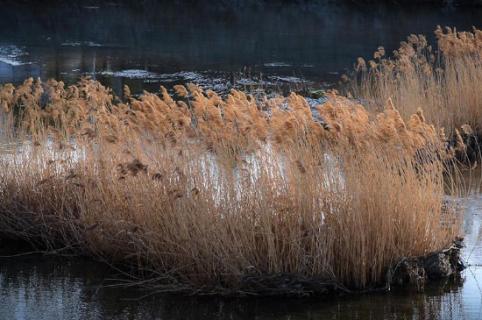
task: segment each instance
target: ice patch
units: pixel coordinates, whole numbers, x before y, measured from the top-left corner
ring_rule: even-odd
[[[158,74],[144,70],[136,69],[127,69],[129,70],[115,71],[116,72],[110,71],[103,71],[98,73],[101,75],[115,77],[119,77],[133,79],[155,79],[161,77]]]
[[[260,82],[253,79],[245,78],[243,78],[236,81],[236,84],[244,86],[252,86],[259,85],[260,83]]]
[[[70,42],[65,42],[60,45],[63,46],[69,46],[74,47],[81,46],[81,42],[74,42],[68,41]]]
[[[212,88],[213,91],[218,92],[224,92],[228,90],[229,89],[228,85],[224,84],[214,84]]]
[[[81,42],[75,41],[68,41],[63,43],[62,42],[61,46],[78,47],[80,46],[95,47],[102,47],[102,44],[100,44],[90,41],[85,41]]]
[[[181,80],[188,81],[199,81],[206,80],[206,78],[201,74],[196,72],[186,71],[182,71],[180,72],[168,74],[163,74],[159,75],[159,78],[164,81],[177,81]]]
[[[246,90],[252,93],[261,93],[265,91],[256,92],[256,89],[260,88],[266,90],[270,90],[286,84],[295,86],[300,85],[310,84],[314,83],[301,77],[289,76],[277,76],[273,75],[266,77],[250,77],[243,75],[240,77],[227,72],[215,71],[182,71],[171,73],[160,73],[139,69],[128,69],[118,71],[106,70],[97,72],[98,75],[110,77],[126,78],[140,80],[145,83],[159,83],[164,85],[169,88],[176,84],[181,84],[192,83],[197,85],[205,90],[212,90],[220,94],[228,94],[230,89],[237,89]]]
[[[267,67],[290,67],[293,65],[283,62],[268,62],[270,63],[265,63],[264,66]]]
[[[126,69],[128,70],[114,71],[102,71],[97,74],[107,76],[116,77],[120,77],[134,79],[144,79],[150,82],[155,82],[155,80],[165,82],[172,82],[179,81],[201,83],[208,82],[206,81],[216,82],[217,79],[209,79],[199,73],[195,72],[191,72],[183,71],[175,73],[161,74],[140,69]]]
[[[139,69],[127,69],[129,70],[113,71],[103,71],[96,73],[100,75],[112,77],[119,77],[133,79],[143,80],[144,83],[153,83],[160,82],[165,83],[174,82],[187,83],[191,82],[204,88],[217,88],[214,90],[227,90],[226,79],[224,79],[205,75],[201,73],[189,71],[182,71],[174,73],[167,73],[161,74]]]
[[[274,81],[284,82],[293,83],[303,83],[307,81],[305,80],[297,77],[291,76],[271,76],[268,78]]]
[[[20,48],[16,46],[12,45],[8,45],[6,46],[0,46],[0,62],[2,62],[12,66],[18,66],[32,63],[30,62],[25,62],[21,61],[21,57],[26,56],[29,54]]]

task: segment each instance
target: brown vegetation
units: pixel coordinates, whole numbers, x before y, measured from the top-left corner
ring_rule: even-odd
[[[480,137],[482,132],[482,31],[475,29],[471,32],[458,32],[454,29],[438,27],[435,32],[437,43],[436,49],[431,47],[423,35],[410,35],[406,41],[402,42],[399,49],[394,52],[393,57],[385,58],[385,51],[382,46],[374,53],[374,59],[366,63],[361,57],[356,66],[357,76],[349,85],[349,91],[358,98],[364,99],[370,109],[380,111],[380,106],[384,105],[388,99],[392,100],[404,118],[409,116],[421,107],[424,111],[428,122],[432,123],[441,128],[445,128],[449,134],[454,134],[456,128],[468,123]]]
[[[427,123],[420,109],[405,122],[392,104],[375,116],[350,100],[332,95],[327,103],[312,110],[301,96],[259,100],[235,90],[224,100],[212,91],[204,92],[195,86],[177,87],[175,96],[162,89],[159,95],[146,92],[138,99],[132,97],[127,87],[123,102],[97,82],[84,79],[76,85],[65,88],[62,82],[51,81],[43,83],[29,79],[21,86],[3,85],[0,89],[3,150],[0,156],[0,233],[2,237],[27,240],[40,247],[69,249],[75,252],[102,257],[114,264],[130,264],[150,277],[155,277],[168,290],[197,290],[215,292],[242,292],[245,278],[284,274],[320,279],[357,289],[384,284],[386,271],[403,257],[424,255],[448,246],[458,233],[459,216],[444,199],[444,162],[454,154],[441,133]]]

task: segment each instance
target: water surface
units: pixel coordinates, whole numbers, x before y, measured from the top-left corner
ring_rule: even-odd
[[[248,88],[252,86],[289,88],[321,87],[338,82],[341,73],[351,68],[358,55],[370,58],[377,46],[384,45],[389,53],[410,33],[432,35],[436,25],[445,25],[465,29],[482,26],[482,8],[463,8],[424,6],[381,6],[325,4],[321,1],[307,1],[312,4],[272,4],[242,6],[243,1],[231,1],[238,6],[223,6],[216,3],[150,0],[134,1],[110,2],[99,1],[81,2],[49,1],[49,3],[32,1],[8,1],[0,6],[0,82],[21,82],[28,76],[60,79],[70,83],[77,81],[80,76],[89,75],[120,92],[123,84],[129,84],[136,93],[144,89],[156,90],[160,84],[168,86],[178,83],[194,82],[223,92],[233,86]]]

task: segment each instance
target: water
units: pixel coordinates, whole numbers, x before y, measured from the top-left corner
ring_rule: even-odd
[[[32,1],[12,1],[2,5],[0,12],[0,82],[21,82],[28,76],[61,79],[69,83],[77,81],[80,76],[87,75],[100,80],[118,92],[128,83],[136,93],[144,89],[157,90],[160,84],[170,87],[177,83],[193,82],[222,92],[234,85],[241,88],[249,88],[253,86],[301,89],[305,87],[324,87],[337,82],[341,74],[351,67],[358,56],[370,57],[378,45],[384,45],[389,53],[410,33],[419,33],[432,36],[436,24],[454,26],[460,30],[482,25],[482,8],[443,8],[431,6],[400,7],[322,4],[293,4],[241,5],[247,1],[230,1],[239,5],[234,7],[209,4],[205,1],[174,1],[146,0],[137,5],[135,1],[111,2],[98,1],[76,2],[52,1],[48,4]]]
[[[59,1],[47,5],[16,1],[3,4],[0,13],[0,83],[10,82],[19,83],[27,77],[56,78],[72,84],[82,75],[88,75],[119,91],[126,83],[136,92],[191,81],[222,92],[234,85],[241,88],[277,86],[282,88],[323,87],[336,82],[358,56],[369,57],[378,45],[384,45],[388,52],[396,48],[400,40],[410,33],[431,34],[437,24],[454,26],[462,30],[473,26],[482,27],[482,9],[469,8],[344,6],[340,5],[286,5],[247,6],[235,8],[184,4],[173,1],[146,1],[141,5],[88,2],[84,5]],[[467,246],[462,254],[469,266],[459,279],[431,284],[423,293],[411,289],[397,290],[389,293],[320,299],[233,299],[191,298],[155,295],[141,298],[147,292],[131,288],[110,288],[108,279],[113,277],[112,270],[101,264],[79,258],[68,259],[50,256],[30,256],[0,259],[0,319],[295,319],[482,319],[482,196],[467,198],[464,225]]]

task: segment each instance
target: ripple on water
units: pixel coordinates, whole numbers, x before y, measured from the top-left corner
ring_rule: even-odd
[[[464,203],[465,210],[463,228],[465,240],[465,248],[462,255],[464,262],[470,265],[477,265],[482,266],[482,230],[481,226],[482,210],[482,195],[468,197]]]

